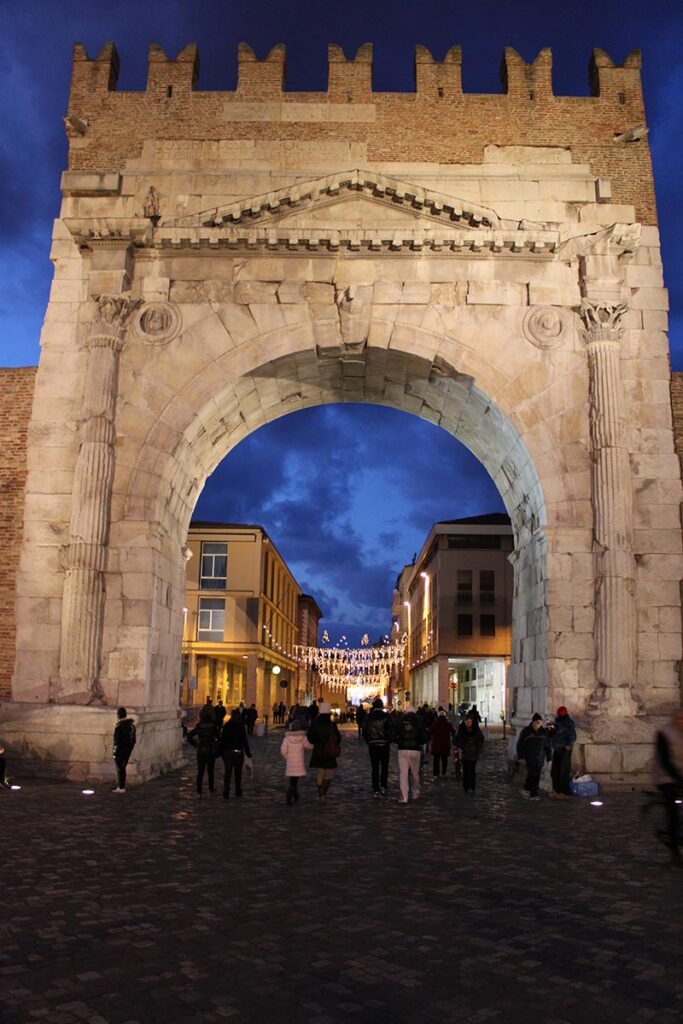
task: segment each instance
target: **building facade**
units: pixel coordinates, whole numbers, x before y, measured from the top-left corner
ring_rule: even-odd
[[[323,614],[314,598],[307,594],[301,594],[298,603],[299,644],[303,646],[317,647],[319,624]],[[298,677],[297,698],[300,703],[308,703],[314,698],[329,699],[324,695],[317,670],[309,666],[302,661],[298,667]]]
[[[181,680],[181,703],[190,708],[203,704],[207,698],[222,699],[227,707],[255,703],[260,713],[270,715],[273,704],[282,700],[288,704],[298,696],[299,667],[295,657],[295,647],[298,641],[300,587],[270,538],[261,526],[192,521],[187,540],[187,577],[183,623]]]
[[[506,676],[511,654],[512,634],[513,571],[510,559],[514,544],[509,517],[503,514],[491,514],[441,522],[434,524],[415,562],[404,567],[398,578],[392,605],[394,621],[408,636],[406,667],[404,675],[405,693],[413,702],[437,705],[476,703],[483,717],[496,721],[506,710]]]

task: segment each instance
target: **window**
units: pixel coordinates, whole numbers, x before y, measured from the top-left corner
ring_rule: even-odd
[[[225,629],[225,601],[221,599],[199,599],[198,641],[223,641]]]
[[[473,574],[471,570],[458,570],[457,575],[457,603],[461,605],[472,604],[472,588]]]
[[[468,534],[466,535],[452,535],[448,536],[448,548],[453,549],[499,549],[501,546],[501,536],[494,534]]]
[[[227,543],[204,542],[201,549],[201,566],[200,589],[226,590],[227,585]]]
[[[494,637],[496,634],[495,615],[480,615],[480,635],[483,637]]]
[[[491,570],[480,570],[480,603],[490,605],[495,604],[495,572]]]
[[[457,632],[459,636],[472,636],[473,629],[472,626],[472,614],[458,614],[457,619]]]

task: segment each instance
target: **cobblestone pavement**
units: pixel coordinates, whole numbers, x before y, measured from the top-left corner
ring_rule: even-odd
[[[575,1024],[587,1021],[671,1024],[683,1020],[683,873],[667,866],[665,852],[640,817],[640,794],[608,795],[601,809],[585,800],[526,802],[503,776],[502,742],[492,742],[481,764],[477,796],[465,796],[453,778],[425,781],[420,801],[399,806],[394,753],[388,799],[372,799],[367,752],[351,731],[345,733],[341,764],[326,805],[318,802],[312,777],[303,781],[300,804],[286,808],[278,732],[254,741],[255,773],[241,800],[194,796],[191,766],[117,796],[102,786],[89,798],[74,784],[24,781],[21,791],[1,793],[3,883],[0,892],[0,1021],[4,1024],[176,1024],[233,1021],[243,1024],[405,1024],[452,1021],[461,1024]]]

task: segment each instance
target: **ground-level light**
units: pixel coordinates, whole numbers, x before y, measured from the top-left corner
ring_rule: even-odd
[[[87,796],[94,795],[95,790],[89,789],[84,789],[83,791],[82,789],[82,794]]]
[[[597,807],[601,807],[603,806],[603,802],[599,800],[594,800],[596,801],[591,801],[591,806]]]
[[[21,790],[21,786],[14,784],[15,785],[11,785],[10,788],[13,791],[17,791]]]

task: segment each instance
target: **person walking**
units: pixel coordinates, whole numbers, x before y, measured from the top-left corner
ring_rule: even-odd
[[[455,741],[461,753],[463,786],[464,792],[474,795],[476,788],[476,765],[484,745],[484,737],[472,714],[468,711],[465,716],[464,722],[459,727]]]
[[[10,785],[6,771],[6,752],[4,747],[0,742],[0,788],[9,789]]]
[[[535,801],[540,800],[538,795],[541,774],[545,764],[551,761],[552,755],[552,749],[548,734],[543,727],[541,715],[537,713],[533,715],[531,723],[522,730],[519,736],[516,748],[518,762],[523,760],[526,765],[526,779],[519,793],[523,798]]]
[[[117,784],[113,791],[120,794],[125,792],[126,786],[126,769],[136,743],[136,728],[132,719],[128,717],[125,707],[119,707],[117,711],[117,722],[113,737],[113,755],[116,767],[117,777]]]
[[[300,720],[294,720],[291,729],[285,732],[280,749],[281,756],[286,759],[285,772],[289,782],[286,798],[286,802],[288,806],[299,801],[298,783],[300,778],[305,776],[306,772],[305,759],[304,755],[306,750],[312,750],[313,746],[306,737],[303,725]]]
[[[315,698],[314,698],[308,708],[308,716],[310,724],[312,724],[319,713],[319,709],[318,704]]]
[[[278,719],[279,711],[279,706],[278,702],[274,702],[272,709],[272,720],[274,725],[278,724],[279,718]]]
[[[358,739],[360,740],[363,736],[363,728],[367,713],[362,703],[359,703],[355,711],[355,720],[358,731]]]
[[[384,707],[381,697],[376,697],[373,701],[371,711],[365,719],[363,726],[363,736],[368,746],[371,765],[371,781],[374,798],[387,795],[388,773],[390,750],[390,728],[389,717]]]
[[[214,720],[218,733],[220,734],[226,714],[226,709],[221,698],[218,698],[216,705],[214,707]]]
[[[315,720],[310,727],[306,737],[313,747],[313,751],[309,766],[317,768],[317,782],[319,799],[324,802],[333,779],[341,749],[341,735],[337,726],[332,720],[329,702],[321,701],[319,708],[319,712]]]
[[[469,712],[472,717],[475,723],[479,726],[481,726],[482,718],[477,708],[477,704],[473,704]]]
[[[451,740],[456,735],[454,727],[449,721],[445,710],[441,708],[436,719],[432,724],[429,731],[433,761],[433,778],[446,777],[448,768],[448,762],[451,750]]]
[[[678,802],[683,794],[683,708],[678,708],[668,723],[657,733],[655,747],[654,780],[664,799],[666,808],[668,838],[673,865],[683,868],[683,857],[681,853],[681,841]]]
[[[425,727],[417,715],[413,706],[409,704],[405,709],[404,713],[398,717],[396,724],[396,732],[393,738],[397,745],[398,751],[399,782],[401,795],[399,800],[400,804],[407,804],[411,789],[413,800],[419,799],[420,793],[420,784],[419,775],[422,750],[427,738]]]
[[[576,731],[575,724],[569,715],[566,705],[557,708],[557,714],[550,737],[553,752],[551,771],[553,790],[550,794],[552,798],[564,800],[570,798],[571,768],[572,749],[576,741]]]
[[[245,713],[244,717],[248,735],[253,735],[255,724],[258,718],[258,712],[255,704],[252,703]]]
[[[240,710],[237,708],[232,711],[229,719],[224,725],[220,735],[219,746],[219,752],[224,764],[224,772],[223,795],[224,799],[229,799],[230,794],[231,780],[234,772],[236,798],[242,796],[242,776],[245,758],[251,758],[246,727]]]
[[[195,726],[188,732],[187,739],[190,744],[196,748],[197,769],[196,786],[197,796],[202,797],[203,778],[206,771],[208,778],[208,786],[210,794],[214,792],[214,775],[215,761],[218,750],[218,731],[215,724],[213,708],[205,705],[201,708],[199,720]]]

